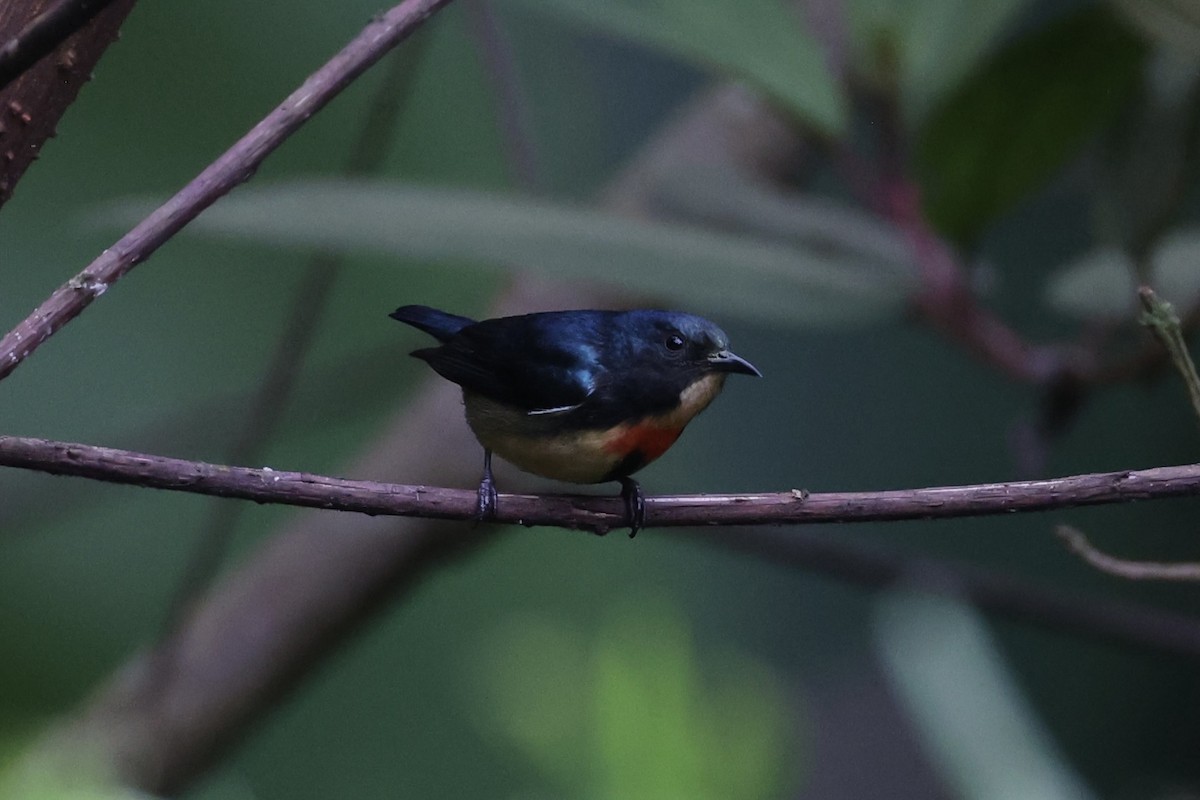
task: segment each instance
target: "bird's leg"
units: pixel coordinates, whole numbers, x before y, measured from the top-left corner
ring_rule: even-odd
[[[485,448],[484,457],[484,469],[478,489],[478,500],[475,518],[477,522],[491,519],[495,517],[497,509],[497,492],[495,486],[491,463],[492,453],[490,449]]]
[[[632,539],[645,524],[645,495],[638,482],[626,475],[618,479],[621,485],[621,496],[625,505],[627,523],[631,529],[629,535]]]

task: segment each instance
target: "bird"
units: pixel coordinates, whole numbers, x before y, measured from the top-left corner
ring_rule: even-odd
[[[431,335],[440,344],[411,352],[441,376],[461,387],[466,420],[484,450],[483,472],[478,489],[476,519],[482,521],[496,516],[497,494],[492,469],[493,452],[525,472],[579,485],[619,481],[631,538],[645,525],[645,496],[640,484],[629,476],[667,452],[693,418],[707,407],[722,389],[727,375],[737,373],[761,377],[759,369],[730,350],[727,334],[714,323],[689,313],[656,309],[547,311],[478,321],[422,305],[404,305],[388,316]]]

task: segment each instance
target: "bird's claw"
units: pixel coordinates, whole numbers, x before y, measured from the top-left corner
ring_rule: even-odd
[[[619,479],[621,486],[621,497],[624,501],[626,514],[626,522],[630,528],[629,537],[634,538],[639,530],[645,526],[645,516],[646,510],[644,493],[640,485],[630,477],[623,477]]]
[[[478,489],[477,505],[475,515],[475,522],[478,523],[494,519],[497,513],[497,494],[491,464],[491,451],[485,449],[485,458],[484,469]]]
[[[486,479],[480,482],[475,518],[476,523],[494,519],[497,513],[497,491],[492,480]]]

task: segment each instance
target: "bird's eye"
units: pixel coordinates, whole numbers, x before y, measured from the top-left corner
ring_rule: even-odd
[[[670,333],[665,340],[665,345],[669,351],[680,351],[685,345],[685,339],[678,333]]]

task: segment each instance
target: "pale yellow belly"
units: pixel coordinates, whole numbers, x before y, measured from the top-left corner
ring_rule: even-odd
[[[607,448],[617,433],[612,431],[575,431],[550,435],[534,435],[540,425],[550,432],[557,422],[547,417],[531,418],[524,412],[474,395],[464,394],[465,411],[468,423],[483,446],[524,471],[553,479],[577,483],[597,483],[605,480],[621,460],[621,455]]]
[[[548,438],[543,437],[531,438],[503,434],[479,435],[481,442],[496,454],[523,470],[541,476],[574,483],[596,483],[606,480],[622,458],[605,448],[610,437],[603,432],[585,431]]]
[[[525,412],[464,392],[466,418],[471,428],[484,447],[523,470],[544,477],[576,483],[596,483],[611,479],[612,472],[635,448],[643,455],[639,467],[654,460],[667,449],[691,419],[708,405],[721,389],[724,375],[705,375],[681,393],[679,406],[673,411],[658,417],[647,418],[608,430],[587,430],[545,435],[530,435],[540,425],[552,431],[556,421],[550,415],[532,419]]]

